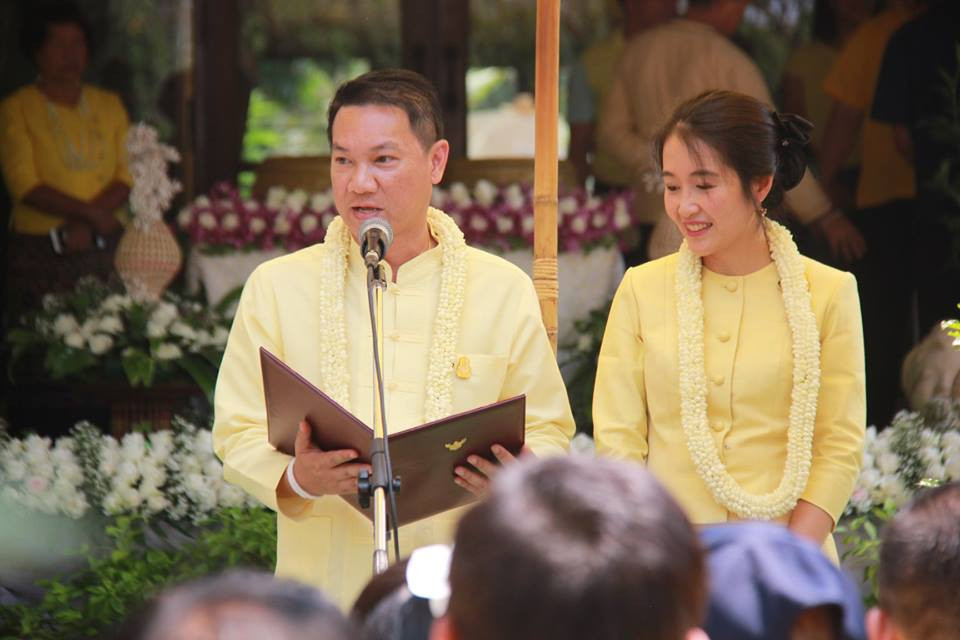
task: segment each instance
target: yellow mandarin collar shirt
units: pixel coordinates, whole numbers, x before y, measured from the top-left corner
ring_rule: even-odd
[[[126,162],[125,140],[129,125],[128,117],[118,95],[84,84],[80,105],[72,107],[50,102],[36,86],[30,85],[17,91],[0,102],[0,161],[5,182],[13,200],[12,229],[19,233],[41,235],[62,224],[64,220],[24,204],[21,199],[35,187],[45,184],[77,199],[87,201],[95,197],[114,180],[132,184]],[[71,166],[72,151],[87,160],[82,167]]]
[[[674,280],[676,253],[628,271],[614,299],[599,358],[593,412],[598,453],[643,462],[662,481],[696,524],[720,523],[738,518],[716,502],[697,472],[686,446],[680,422],[678,337]],[[747,276],[725,276],[703,269],[704,343],[709,425],[717,449],[730,474],[747,491],[756,495],[771,491],[779,484],[785,463],[793,368],[792,342],[774,263]],[[825,510],[837,522],[845,507],[860,468],[865,417],[863,341],[855,279],[849,274],[804,258],[821,344],[821,377],[810,476],[802,498]],[[828,540],[828,552],[836,556]]]
[[[371,575],[372,526],[340,498],[331,495],[312,502],[296,499],[277,506],[275,489],[290,459],[268,445],[258,348],[264,346],[316,385],[324,389],[319,353],[328,329],[320,325],[317,314],[322,253],[328,249],[322,244],[264,263],[251,276],[244,288],[217,382],[215,403],[214,448],[224,464],[225,479],[236,483],[270,507],[279,510],[277,573],[321,587],[346,609]],[[575,429],[564,386],[545,332],[532,282],[522,271],[499,257],[468,247],[466,289],[456,357],[469,359],[470,377],[453,377],[452,412],[459,412],[520,394],[526,393],[526,442],[538,456],[564,452]],[[442,249],[438,246],[405,263],[397,272],[397,282],[389,284],[383,298],[384,372],[387,426],[393,434],[424,422],[425,377],[439,294]],[[355,242],[350,248],[345,297],[351,411],[369,425],[372,419],[372,346],[366,290],[366,271]],[[406,555],[416,547],[451,540],[459,509],[400,528],[401,554]]]

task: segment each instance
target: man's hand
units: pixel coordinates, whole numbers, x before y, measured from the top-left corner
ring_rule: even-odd
[[[488,493],[490,482],[499,470],[501,465],[512,463],[516,461],[516,457],[511,454],[507,449],[498,444],[493,444],[491,450],[500,465],[493,463],[479,456],[474,455],[468,456],[468,461],[476,470],[472,470],[464,466],[455,467],[456,476],[453,481],[460,486],[478,497],[482,497]],[[533,455],[530,449],[525,446],[521,449],[520,456]]]
[[[350,450],[323,451],[314,445],[310,437],[310,428],[306,421],[301,421],[295,442],[295,452],[296,464],[294,468],[294,475],[297,481],[304,490],[315,496],[351,494],[357,492],[357,479],[360,472],[364,470],[371,471],[370,465],[365,463],[348,463],[358,457],[358,452]]]
[[[859,260],[866,253],[867,249],[865,240],[858,230],[845,215],[838,211],[834,210],[818,219],[814,223],[829,245],[832,255],[849,263]]]

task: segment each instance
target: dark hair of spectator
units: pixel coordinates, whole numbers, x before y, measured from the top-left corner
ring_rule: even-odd
[[[785,192],[800,183],[806,169],[806,149],[812,125],[801,117],[790,114],[779,114],[754,97],[730,91],[710,90],[682,103],[654,138],[654,159],[658,168],[662,169],[663,151],[666,140],[672,135],[676,135],[683,141],[694,158],[700,157],[700,143],[704,144],[715,152],[724,164],[734,170],[739,178],[745,194],[749,196],[752,180],[773,175],[773,183],[769,193],[762,203],[753,203],[758,207],[775,209],[782,203]]]
[[[450,573],[451,595],[447,612],[459,640],[567,640],[594,639],[675,640],[700,624],[706,600],[705,566],[697,535],[679,506],[649,473],[637,466],[613,460],[572,456],[523,462],[501,472],[488,499],[466,514],[457,529]]]
[[[955,637],[960,625],[960,483],[955,482],[919,493],[910,504],[901,510],[885,528],[882,539],[878,574],[880,607],[887,612],[907,637],[928,640],[945,640]]]
[[[374,575],[357,597],[351,608],[350,617],[357,625],[362,624],[367,617],[381,602],[406,584],[406,569],[410,558],[405,558],[391,565],[382,573]]]
[[[428,80],[418,73],[403,69],[386,69],[368,72],[339,86],[328,110],[328,141],[332,143],[333,124],[339,110],[346,106],[382,105],[400,108],[407,114],[411,128],[426,151],[432,144],[443,137],[443,122],[438,92]]]
[[[227,622],[238,605],[251,607],[276,620],[271,626],[277,632],[269,637],[281,640],[347,640],[355,637],[355,630],[336,606],[317,589],[289,580],[276,578],[270,573],[240,570],[233,570],[220,575],[204,578],[178,586],[159,595],[139,617],[136,625],[128,626],[125,636],[137,640],[172,640],[177,637],[178,625],[190,614],[202,612],[204,621],[217,638],[221,626]]]
[[[49,26],[57,24],[75,24],[83,33],[88,53],[93,54],[95,47],[95,41],[92,27],[90,22],[75,3],[67,0],[58,0],[51,2],[39,2],[25,9],[19,42],[22,53],[31,61],[35,61],[37,54],[45,43],[49,34]]]

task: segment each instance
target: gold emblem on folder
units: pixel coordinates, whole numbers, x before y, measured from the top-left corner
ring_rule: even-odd
[[[447,443],[444,444],[445,448],[451,451],[456,451],[460,449],[466,442],[467,438],[462,439],[458,440]]]
[[[465,356],[461,356],[457,361],[455,369],[456,376],[461,379],[469,379],[471,376],[471,368],[469,358]]]

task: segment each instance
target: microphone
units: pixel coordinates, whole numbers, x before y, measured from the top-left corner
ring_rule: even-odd
[[[393,240],[393,231],[389,222],[383,218],[376,217],[364,220],[359,229],[360,250],[365,263],[369,267],[376,267],[385,257],[388,249]]]

